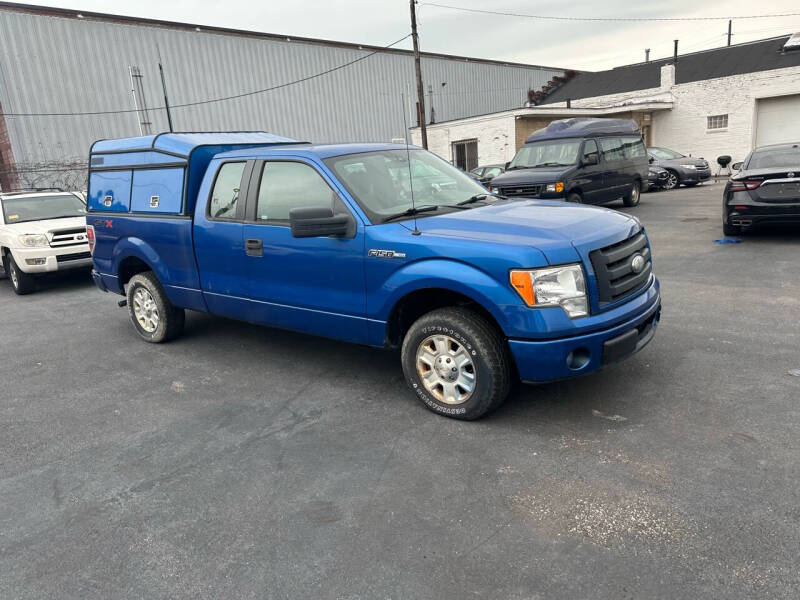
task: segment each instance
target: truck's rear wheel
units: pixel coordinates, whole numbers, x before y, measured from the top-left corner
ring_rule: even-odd
[[[6,256],[4,268],[12,285],[12,288],[16,294],[21,295],[29,294],[35,290],[35,280],[33,276],[22,271],[15,262],[13,257],[10,253]]]
[[[403,369],[407,382],[416,395],[430,410],[454,418],[468,420],[480,418],[501,404],[510,393],[511,371],[507,345],[497,328],[476,312],[461,307],[450,307],[433,311],[422,316],[411,326],[404,339],[401,352]]]
[[[154,273],[150,272],[143,272],[132,277],[127,286],[127,304],[130,316],[135,329],[145,341],[156,343],[164,342],[174,338],[182,332],[185,321],[185,313],[183,309],[177,308],[172,305]]]
[[[627,195],[623,196],[623,200],[624,206],[629,207],[633,207],[639,205],[640,200],[641,185],[638,180],[633,182],[630,192]]]

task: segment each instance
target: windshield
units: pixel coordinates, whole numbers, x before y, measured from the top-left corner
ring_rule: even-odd
[[[650,154],[657,158],[666,159],[671,159],[682,158],[685,156],[677,152],[664,148],[652,147],[648,149]]]
[[[796,146],[789,147],[760,150],[753,153],[747,165],[747,169],[774,168],[788,168],[795,169],[800,171],[800,146]]]
[[[452,207],[477,195],[488,195],[487,190],[468,175],[432,153],[422,150],[397,149],[369,152],[327,158],[325,162],[342,182],[364,211],[372,223],[378,223],[393,215],[412,208],[411,190],[413,186],[414,206]],[[429,217],[439,211],[432,211],[425,214]]]
[[[5,222],[9,224],[19,223],[42,220],[82,216],[86,214],[86,206],[80,198],[72,194],[65,194],[61,195],[41,195],[12,198],[5,198],[2,203]]]
[[[556,140],[536,142],[522,146],[509,165],[509,169],[520,168],[553,167],[559,167],[570,166],[576,164],[581,141],[574,139],[567,139],[563,140]]]

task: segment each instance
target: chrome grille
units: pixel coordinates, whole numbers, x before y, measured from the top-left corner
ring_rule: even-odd
[[[540,185],[521,185],[519,186],[515,186],[499,187],[498,190],[501,195],[509,197],[528,197],[535,198],[540,195],[542,186]]]
[[[600,306],[616,302],[632,294],[646,284],[652,272],[652,264],[651,255],[645,235],[641,232],[623,241],[591,252],[590,257],[597,281]],[[636,255],[640,255],[644,260],[644,266],[638,273],[634,271],[633,260]]]
[[[81,227],[79,228],[74,228],[57,230],[53,230],[50,232],[51,236],[50,243],[50,247],[62,247],[88,244],[85,227]]]

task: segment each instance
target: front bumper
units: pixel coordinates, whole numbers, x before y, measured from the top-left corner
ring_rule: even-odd
[[[644,311],[619,324],[607,329],[573,337],[543,341],[509,340],[509,345],[521,379],[525,382],[544,382],[568,378],[593,372],[607,364],[621,360],[640,350],[652,339],[660,319],[661,303],[660,296]]]
[[[709,180],[711,176],[710,168],[708,169],[679,169],[679,175],[681,183],[695,183]]]
[[[91,267],[92,260],[88,244],[83,244],[64,248],[52,248],[48,247],[38,248],[15,248],[11,250],[15,262],[21,271],[31,274],[53,272],[76,268]]]

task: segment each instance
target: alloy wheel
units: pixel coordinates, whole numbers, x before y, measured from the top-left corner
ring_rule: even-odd
[[[460,342],[447,335],[434,335],[424,339],[418,348],[416,356],[416,365],[419,376],[427,391],[439,401],[446,404],[461,404],[469,400],[475,390],[476,376],[476,369],[469,352]]]

